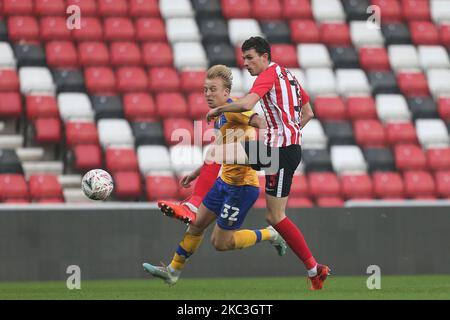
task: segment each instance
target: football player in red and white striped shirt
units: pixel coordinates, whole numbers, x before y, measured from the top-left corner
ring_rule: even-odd
[[[244,64],[250,74],[257,77],[252,87],[247,95],[236,101],[210,110],[207,116],[208,121],[220,115],[224,112],[241,112],[251,110],[259,100],[267,123],[264,145],[255,141],[248,141],[234,149],[234,161],[238,162],[245,158],[244,162],[256,170],[264,169],[266,176],[265,186],[267,211],[266,219],[282,236],[290,247],[305,265],[312,284],[312,289],[321,289],[329,273],[329,267],[317,263],[310,251],[302,234],[298,228],[285,214],[285,210],[292,182],[293,175],[301,160],[301,130],[314,115],[309,102],[309,97],[289,70],[271,61],[271,52],[269,43],[261,37],[251,37],[243,43],[242,49]],[[219,163],[224,163],[230,159],[230,155],[220,148],[215,148],[214,153],[214,160]]]

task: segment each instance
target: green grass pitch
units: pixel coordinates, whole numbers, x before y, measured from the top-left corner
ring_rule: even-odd
[[[80,299],[85,300],[124,300],[128,299],[139,300],[145,299],[166,300],[274,300],[281,299],[285,300],[350,299],[413,299],[450,299],[450,275],[434,276],[382,276],[380,290],[368,290],[366,284],[367,277],[357,277],[331,276],[327,281],[324,289],[320,291],[310,291],[307,286],[306,278],[299,277],[259,278],[181,279],[174,287],[169,287],[159,279],[150,278],[139,280],[82,281],[80,290],[68,290],[64,281],[58,282],[30,282],[0,283],[0,300],[11,299],[17,300],[26,299],[41,299],[64,300]]]

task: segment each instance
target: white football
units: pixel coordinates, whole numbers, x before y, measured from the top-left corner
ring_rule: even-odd
[[[113,180],[110,174],[104,170],[100,169],[93,169],[88,172],[83,176],[81,186],[82,190],[87,197],[93,200],[104,200],[108,198],[113,190],[114,186]]]

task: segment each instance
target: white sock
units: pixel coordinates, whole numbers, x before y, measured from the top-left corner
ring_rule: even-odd
[[[307,271],[308,272],[308,276],[311,277],[313,277],[317,275],[317,263],[313,268]]]
[[[269,230],[271,236],[270,240],[274,240],[275,238],[278,234],[278,233],[275,229],[271,228],[267,228],[267,230]]]
[[[198,208],[194,206],[194,205],[189,202],[185,202],[182,204],[189,208],[189,210],[190,210],[195,213],[199,212],[198,211]]]
[[[173,276],[179,277],[180,273],[181,275],[181,270],[176,269],[174,268],[170,265],[169,264],[168,268],[170,272]]]

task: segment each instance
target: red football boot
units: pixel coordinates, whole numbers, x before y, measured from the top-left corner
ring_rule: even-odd
[[[318,264],[317,267],[317,275],[312,277],[308,277],[311,282],[311,290],[321,290],[325,281],[330,273],[330,270],[328,266]]]
[[[187,224],[190,224],[195,222],[196,218],[196,213],[192,211],[185,205],[173,202],[167,201],[158,201],[157,204],[160,209],[166,216],[175,218]]]

